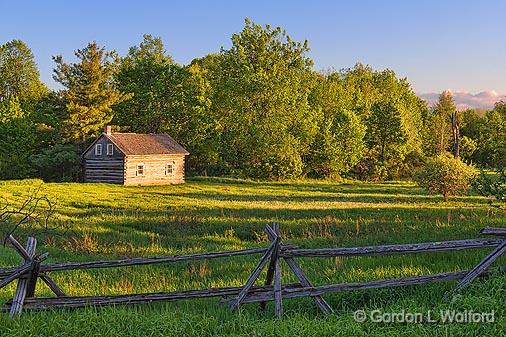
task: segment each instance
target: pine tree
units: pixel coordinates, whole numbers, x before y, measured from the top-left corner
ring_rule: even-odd
[[[66,106],[67,114],[63,124],[63,133],[67,141],[85,142],[89,138],[98,134],[101,129],[112,120],[113,116],[112,106],[121,102],[129,97],[116,89],[113,80],[113,75],[117,70],[118,60],[114,51],[108,52],[103,48],[99,47],[96,42],[91,42],[83,49],[78,50],[74,53],[80,62],[70,64],[64,63],[62,56],[57,56],[53,58],[57,65],[52,77],[66,88],[60,92]]]

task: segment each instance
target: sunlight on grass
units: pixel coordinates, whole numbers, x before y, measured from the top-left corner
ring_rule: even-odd
[[[128,187],[104,184],[44,183],[38,180],[0,182],[0,196],[13,203],[20,203],[29,190],[41,186],[41,191],[58,204],[55,219],[68,222],[69,229],[39,235],[39,252],[47,251],[51,254],[47,262],[76,261],[194,253],[268,246],[268,240],[263,230],[264,225],[277,220],[281,225],[281,233],[285,241],[303,247],[343,247],[472,238],[478,237],[478,230],[486,226],[506,227],[506,219],[502,213],[488,209],[486,199],[475,195],[458,197],[445,204],[408,182],[365,183],[301,180],[286,182],[258,182],[247,180],[216,178],[194,178],[181,186]],[[277,324],[270,311],[263,315],[254,305],[246,305],[239,314],[233,314],[217,300],[202,300],[141,306],[26,313],[18,320],[10,322],[5,314],[0,315],[0,323],[9,330],[9,336],[45,335],[64,330],[69,334],[80,324],[95,324],[98,331],[111,324],[124,324],[132,336],[149,331],[156,334],[158,324],[177,334],[203,336],[212,332],[220,334],[234,333],[250,335],[254,331],[260,335],[306,335],[316,325],[320,335],[360,335],[366,330],[382,331],[388,328],[354,322],[350,312],[363,307],[377,307],[386,310],[393,307],[410,307],[417,310],[446,305],[440,300],[452,284],[437,284],[327,295],[329,302],[338,313],[327,319],[319,316],[310,299],[287,300],[284,304],[286,316],[282,323]],[[243,285],[261,256],[250,256],[215,260],[113,269],[55,272],[51,275],[67,294],[75,295],[121,294],[195,289]],[[480,249],[453,253],[433,253],[384,257],[314,258],[298,259],[301,265],[315,285],[411,276],[470,268],[484,257],[489,250]],[[503,302],[495,294],[505,291],[506,278],[503,274],[493,278],[477,282],[452,306],[466,307],[467,303],[488,303],[486,307],[502,314],[500,321],[487,329],[489,335],[505,327]],[[20,261],[13,249],[0,247],[0,265],[4,267],[17,265]],[[15,289],[12,284],[0,290],[0,300],[7,301]],[[38,284],[37,293],[42,296],[52,295],[44,284]],[[297,281],[284,266],[283,283]],[[405,335],[423,335],[427,327],[421,325]],[[22,232],[16,235],[24,240],[28,232]],[[265,270],[259,279],[265,278]]]

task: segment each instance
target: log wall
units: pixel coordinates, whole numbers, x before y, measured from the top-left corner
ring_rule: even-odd
[[[184,183],[184,169],[185,155],[130,155],[125,158],[125,170],[124,185],[150,185],[175,184]],[[137,165],[144,164],[144,175],[137,175]],[[166,164],[172,164],[173,171],[172,174],[166,174]]]
[[[88,150],[83,156],[84,172],[84,181],[87,182],[109,183],[124,184],[124,157],[123,153],[105,137],[101,136]],[[98,143],[102,145],[102,152],[100,156],[95,153],[95,147]],[[107,155],[107,147],[108,143],[113,145],[113,155]]]

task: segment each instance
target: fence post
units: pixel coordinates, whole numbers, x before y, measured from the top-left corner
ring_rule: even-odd
[[[288,257],[284,256],[283,258],[291,270],[298,279],[300,284],[304,287],[314,287],[310,281],[300,266],[293,257]],[[333,313],[332,307],[319,295],[311,296],[315,304],[324,314],[328,315]],[[272,228],[267,225],[266,227],[266,231],[271,241],[275,239],[276,233]]]
[[[281,278],[282,276],[281,271],[281,267],[279,258],[279,254],[281,242],[281,238],[278,223],[274,223],[274,229],[276,236],[277,241],[277,245],[275,249],[275,253],[273,253],[274,265],[274,288],[275,310],[275,314],[278,318],[282,318],[283,313],[282,300],[282,282]]]
[[[16,291],[14,296],[12,302],[10,310],[10,318],[13,318],[21,313],[22,311],[25,298],[26,298],[28,285],[30,280],[26,278],[19,278]],[[28,256],[32,261],[35,254],[37,244],[37,240],[33,237],[29,237],[27,241],[26,250]],[[33,262],[30,267],[33,268]]]
[[[280,241],[276,246],[271,257],[264,285],[269,286],[271,285],[275,275],[276,263],[279,257],[279,253],[281,245]],[[278,233],[266,224],[265,230],[271,242],[275,242],[276,237],[279,237]],[[265,310],[266,304],[268,302],[261,302],[260,305],[262,310]],[[273,223],[273,227],[276,228],[277,223]]]
[[[467,274],[463,277],[455,287],[452,292],[454,293],[469,285],[470,283],[484,272],[486,271],[488,267],[502,255],[506,252],[506,240],[505,240],[499,245],[488,255],[477,265]]]
[[[278,238],[272,243],[268,249],[262,257],[260,261],[250,276],[244,286],[239,293],[236,299],[231,303],[232,310],[237,310],[239,307],[242,301],[246,296],[262,271],[267,263],[273,252],[278,243],[279,239]]]

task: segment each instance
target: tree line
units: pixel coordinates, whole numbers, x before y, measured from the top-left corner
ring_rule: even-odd
[[[232,47],[193,60],[187,65],[178,64],[168,55],[160,38],[145,35],[139,45],[131,47],[126,55],[121,56],[92,42],[75,52],[76,62],[69,62],[56,55],[53,79],[61,85],[61,90],[49,90],[41,81],[32,52],[24,42],[15,39],[0,46],[0,179],[39,177],[49,180],[79,180],[80,154],[100,133],[105,125],[111,124],[117,132],[168,133],[189,150],[188,168],[189,174],[238,176],[265,179],[282,179],[304,177],[333,178],[342,176],[378,180],[408,177],[429,158],[448,151],[468,162],[491,167],[504,163],[506,156],[506,102],[501,101],[490,111],[457,111],[450,92],[443,92],[437,105],[431,107],[416,95],[405,78],[398,78],[392,70],[375,70],[361,63],[350,69],[314,71],[307,41],[294,41],[281,27],[261,26],[246,19],[243,30],[231,37]]]

